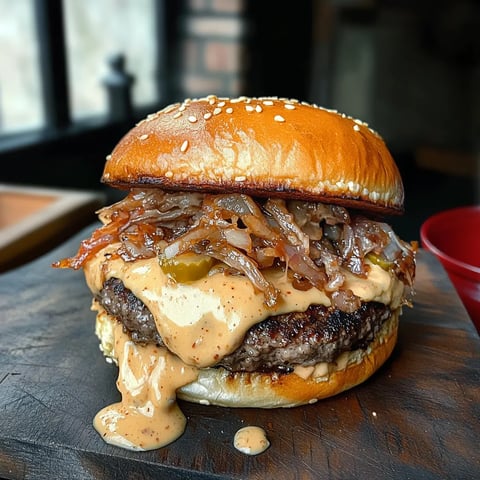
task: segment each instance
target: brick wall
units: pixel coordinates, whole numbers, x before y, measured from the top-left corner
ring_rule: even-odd
[[[180,20],[180,35],[178,67],[178,79],[177,92],[179,96],[188,97],[196,97],[203,96],[213,93],[220,95],[233,97],[241,94],[245,85],[245,74],[248,63],[246,43],[248,29],[245,11],[245,0],[186,0]]]

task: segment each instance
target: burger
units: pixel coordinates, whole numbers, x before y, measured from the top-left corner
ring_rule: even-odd
[[[186,421],[176,399],[221,406],[269,408],[298,406],[334,396],[365,381],[389,358],[396,344],[399,318],[403,305],[411,305],[415,267],[415,245],[399,239],[385,218],[403,212],[404,193],[401,175],[383,139],[366,124],[347,115],[295,100],[266,97],[219,98],[214,95],[199,99],[187,99],[146,117],[126,134],[107,157],[101,182],[126,191],[123,199],[97,212],[101,225],[81,243],[77,253],[54,264],[58,268],[82,269],[93,296],[92,308],[96,313],[96,334],[105,357],[119,366],[117,386],[122,400],[99,411],[93,425],[107,442],[131,449],[152,449],[168,444],[183,433]]]

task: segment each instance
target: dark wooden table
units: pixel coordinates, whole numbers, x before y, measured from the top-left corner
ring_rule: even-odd
[[[87,229],[57,249],[30,264],[0,276],[0,478],[57,479],[163,478],[174,479],[218,478],[265,479],[353,478],[358,479],[480,479],[480,339],[440,264],[428,252],[419,252],[415,304],[414,309],[406,308],[401,319],[398,343],[391,358],[375,376],[359,387],[311,406],[280,410],[232,409],[180,403],[189,421],[184,435],[173,444],[155,451],[135,453],[104,444],[92,426],[92,419],[99,408],[119,399],[115,384],[117,369],[104,361],[94,334],[94,313],[90,311],[90,297],[81,272],[53,270],[49,265],[55,260],[73,254]],[[245,425],[261,425],[267,432],[272,446],[260,456],[250,457],[235,450],[232,444],[235,431]]]

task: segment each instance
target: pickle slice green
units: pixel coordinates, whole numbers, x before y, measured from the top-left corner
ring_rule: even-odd
[[[366,255],[367,259],[372,263],[379,266],[383,269],[387,271],[393,266],[393,263],[388,261],[385,259],[371,252]]]
[[[170,275],[175,280],[182,283],[194,281],[206,276],[213,265],[214,261],[212,257],[190,253],[186,253],[168,259],[160,257],[160,267],[165,274]]]

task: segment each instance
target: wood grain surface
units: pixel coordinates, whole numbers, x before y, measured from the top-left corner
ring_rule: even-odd
[[[171,445],[155,451],[132,452],[105,444],[91,425],[98,409],[120,398],[115,386],[117,369],[104,361],[94,334],[94,314],[90,309],[91,297],[81,272],[51,269],[51,262],[75,253],[80,240],[87,236],[93,225],[41,259],[0,276],[0,479],[91,479],[134,478],[201,479],[209,478],[263,479],[476,479],[480,477],[480,339],[440,264],[427,252],[419,251],[415,302],[413,309],[406,308],[401,319],[398,343],[391,358],[370,380],[352,390],[310,406],[279,410],[237,409],[204,406],[180,402],[188,421],[184,435]],[[266,430],[272,446],[261,455],[250,457],[235,450],[232,440],[236,431],[246,425],[259,425]]]

